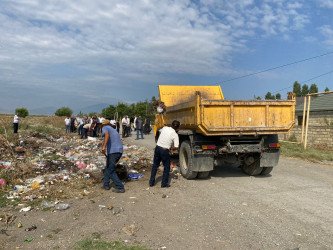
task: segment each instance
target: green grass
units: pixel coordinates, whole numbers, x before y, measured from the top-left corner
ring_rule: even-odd
[[[101,250],[105,249],[120,250],[148,250],[148,248],[141,246],[135,245],[137,246],[127,246],[127,245],[123,243],[118,241],[108,242],[98,239],[94,239],[88,238],[86,239],[85,239],[76,243],[75,248],[76,249],[84,250],[87,249],[96,249]]]
[[[281,142],[281,155],[287,157],[299,158],[302,159],[312,161],[333,161],[333,152],[331,151],[326,151],[308,147],[305,151],[302,145],[285,142]]]

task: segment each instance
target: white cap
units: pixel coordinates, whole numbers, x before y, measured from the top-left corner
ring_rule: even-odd
[[[112,125],[116,125],[116,121],[115,120],[111,120],[110,123]]]

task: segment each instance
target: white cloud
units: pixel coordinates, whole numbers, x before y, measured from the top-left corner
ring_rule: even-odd
[[[317,1],[320,5],[320,6],[325,8],[329,8],[333,9],[333,0],[317,0]]]
[[[46,0],[14,0],[10,1],[2,1],[2,9],[0,13],[0,84],[20,83],[35,86],[57,84],[65,79],[66,86],[76,88],[78,82],[83,85],[93,81],[114,84],[134,82],[145,75],[152,77],[141,81],[148,81],[159,78],[158,74],[220,75],[238,71],[230,68],[233,52],[247,49],[247,41],[252,37],[260,37],[275,36],[289,38],[293,31],[303,29],[308,22],[308,18],[302,11],[303,1],[271,0],[254,1],[250,0],[235,1],[221,0],[212,0],[195,3],[189,0],[152,1],[144,0],[133,1],[125,0],[94,1],[84,0],[73,1],[63,0],[56,1]],[[67,73],[63,75],[65,70],[61,66],[67,68]]]
[[[322,35],[326,38],[324,42],[327,45],[331,48],[333,48],[333,31],[332,27],[328,25],[323,25],[325,26],[321,26],[319,29]]]

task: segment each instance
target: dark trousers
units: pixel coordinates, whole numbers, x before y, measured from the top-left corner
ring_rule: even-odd
[[[154,155],[152,171],[151,170],[151,175],[149,183],[150,185],[154,185],[155,183],[155,179],[156,173],[161,161],[162,161],[164,168],[161,186],[163,187],[164,186],[168,185],[169,180],[170,164],[170,157],[169,150],[165,150],[161,147],[160,146],[156,146],[155,148]]]
[[[81,138],[82,140],[84,135],[86,139],[87,137],[87,135],[88,129],[82,127]]]
[[[139,139],[139,132],[141,135],[141,139],[145,139],[143,137],[143,130],[142,129],[138,129],[136,130],[137,134],[137,139]]]
[[[14,127],[14,133],[17,133],[18,131],[18,123],[13,123]]]
[[[81,135],[82,134],[83,124],[79,126],[78,130],[78,134]]]
[[[71,124],[70,126],[70,130],[72,133],[77,131],[76,130],[76,129],[74,125],[75,124]]]
[[[120,180],[115,170],[116,163],[119,161],[122,155],[122,153],[111,153],[113,154],[108,154],[107,158],[106,165],[104,173],[104,180],[103,180],[105,188],[106,187],[110,187],[110,179],[112,180],[115,185],[117,189],[123,190],[124,188],[124,186]]]
[[[122,137],[124,138],[126,134],[126,125],[122,125]]]

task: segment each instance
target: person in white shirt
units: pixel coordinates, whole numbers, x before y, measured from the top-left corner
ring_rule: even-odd
[[[66,133],[70,133],[70,127],[71,119],[69,117],[68,115],[65,120],[64,119],[66,128]]]
[[[135,132],[136,130],[136,121],[138,117],[139,116],[135,116],[133,124],[134,130]]]
[[[19,120],[20,120],[18,116],[18,114],[17,112],[14,116],[13,124],[14,128],[14,133],[17,133],[18,132],[18,128]]]
[[[130,123],[129,119],[127,115],[126,114],[122,120],[122,138],[127,137],[128,137],[129,133],[128,135],[128,131],[127,127],[131,124]]]
[[[169,183],[170,161],[170,153],[173,154],[173,150],[178,149],[179,145],[179,138],[177,132],[180,126],[180,121],[174,120],[171,127],[163,127],[160,131],[160,133],[154,153],[153,165],[149,182],[150,187],[155,185],[155,177],[157,172],[157,168],[159,167],[161,161],[162,161],[164,168],[162,180],[161,187],[164,188],[170,187]]]

